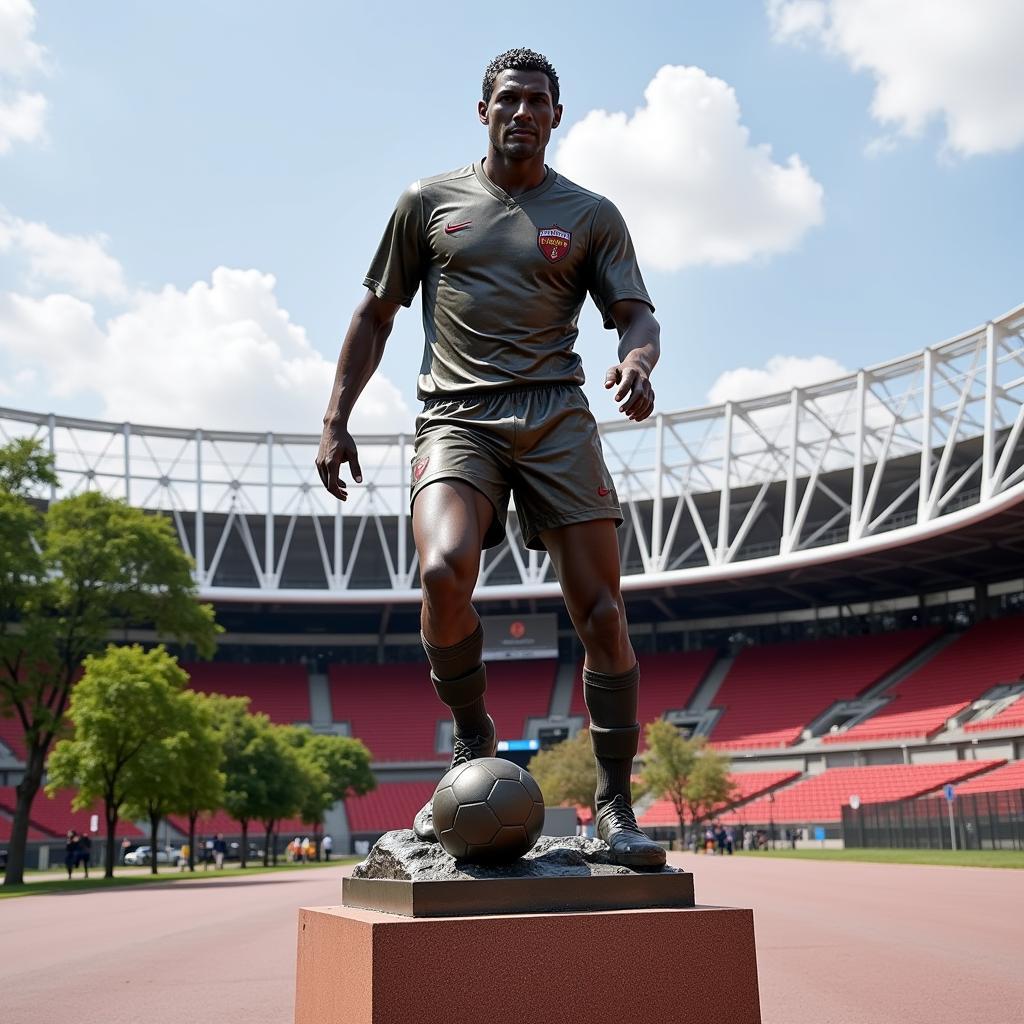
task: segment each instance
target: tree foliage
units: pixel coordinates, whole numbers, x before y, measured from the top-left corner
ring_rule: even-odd
[[[86,658],[83,676],[72,691],[68,715],[75,728],[73,737],[58,741],[49,759],[47,791],[52,795],[59,788],[77,786],[73,808],[85,808],[102,799],[107,835],[105,876],[113,877],[116,821],[125,809],[142,807],[150,795],[171,787],[170,741],[188,725],[182,718],[182,691],[188,678],[162,646],[145,652],[139,645],[120,647],[110,645],[104,654]]]
[[[314,733],[306,727],[292,727],[287,735],[297,750],[306,773],[303,796],[298,812],[303,821],[318,829],[328,808],[349,794],[363,795],[376,787],[376,781],[371,770],[371,754],[361,741],[347,737]]]
[[[74,683],[87,656],[103,651],[111,631],[136,626],[154,628],[158,634],[194,645],[201,657],[212,654],[217,631],[211,606],[197,602],[191,562],[179,547],[169,521],[95,492],[82,493],[53,503],[41,513],[28,495],[56,485],[52,459],[36,442],[16,441],[0,447],[0,617],[0,716],[16,718],[25,734],[26,768],[18,787],[5,884],[22,882],[30,808],[41,784],[46,755],[60,732]]]
[[[715,812],[724,809],[734,798],[734,785],[730,777],[728,758],[708,748],[704,737],[684,738],[671,722],[659,720],[646,725],[646,745],[641,781],[645,792],[671,802],[679,820],[680,837],[684,837],[687,823],[696,825],[712,817]]]
[[[589,807],[595,811],[596,769],[589,733],[584,728],[574,737],[565,740],[550,749],[538,752],[529,762],[528,770],[537,782],[548,806],[568,805]]]

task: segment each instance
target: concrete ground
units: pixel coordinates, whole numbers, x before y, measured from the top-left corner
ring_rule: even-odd
[[[892,1024],[1019,1024],[1024,1017],[1024,974],[1019,961],[1024,944],[1024,871],[672,855],[675,862],[695,872],[698,903],[754,907],[764,1024]],[[340,871],[326,870],[226,879],[207,878],[121,890],[33,896],[0,902],[0,1019],[7,1024],[73,1020],[78,1024],[203,1024],[216,1021],[286,1024],[292,1019],[296,908],[338,903]]]

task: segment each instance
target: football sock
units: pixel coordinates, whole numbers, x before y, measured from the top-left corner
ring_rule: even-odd
[[[632,804],[630,781],[633,759],[637,751],[640,727],[637,721],[637,706],[639,675],[639,667],[636,663],[631,670],[620,674],[607,674],[585,668],[583,673],[585,702],[591,718],[590,733],[597,769],[596,805],[599,810],[617,795],[622,795],[628,805]]]
[[[483,627],[478,623],[474,632],[454,645],[443,647],[434,646],[421,635],[421,641],[431,666],[431,680],[440,699],[451,709],[456,734],[460,736],[488,735],[491,730],[484,699],[486,688],[486,669],[482,662],[483,642]]]

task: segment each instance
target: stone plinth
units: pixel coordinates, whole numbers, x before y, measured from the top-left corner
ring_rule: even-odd
[[[459,917],[414,918],[346,907],[307,908],[300,911],[295,1024],[431,1024],[447,1020],[472,1024],[619,1024],[629,1021],[760,1024],[752,912],[748,910],[698,906],[693,908]]]

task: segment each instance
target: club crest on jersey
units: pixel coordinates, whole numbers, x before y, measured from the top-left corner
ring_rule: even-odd
[[[540,251],[549,262],[556,263],[565,258],[568,254],[571,246],[572,234],[556,225],[538,230],[537,243]]]

